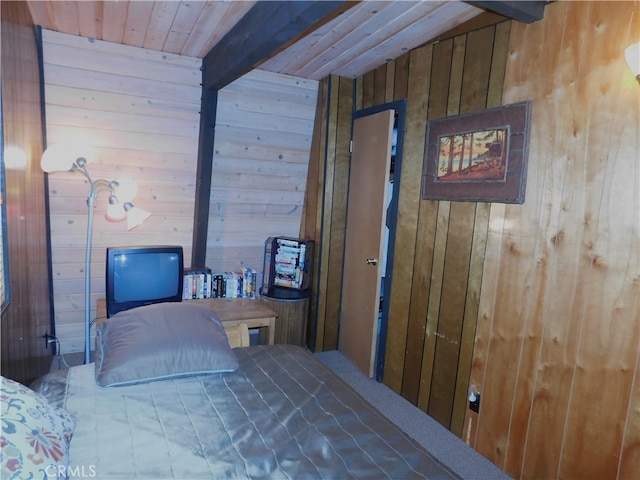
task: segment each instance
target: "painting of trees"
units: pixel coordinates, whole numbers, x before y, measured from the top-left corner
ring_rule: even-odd
[[[498,128],[500,129],[483,130],[464,133],[459,133],[439,137],[438,148],[437,181],[471,181],[504,180],[506,171],[506,161],[508,147],[507,143],[509,135],[508,128]]]

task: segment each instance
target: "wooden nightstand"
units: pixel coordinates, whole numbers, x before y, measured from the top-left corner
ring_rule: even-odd
[[[275,342],[279,344],[288,344],[297,345],[303,347],[307,347],[307,327],[309,312],[310,297],[306,296],[301,298],[288,299],[278,298],[262,295],[261,302],[278,314],[278,323],[275,330]]]
[[[196,302],[204,304],[212,308],[220,319],[224,326],[234,326],[242,323],[246,324],[248,328],[260,328],[264,327],[268,328],[268,344],[273,345],[275,337],[276,321],[278,314],[258,299],[240,298],[229,299],[224,298],[220,299],[207,299],[187,300],[184,302]],[[98,299],[96,307],[96,325],[99,326],[101,322],[106,319],[106,299]]]

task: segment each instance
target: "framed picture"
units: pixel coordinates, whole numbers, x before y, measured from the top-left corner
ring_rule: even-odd
[[[525,195],[531,102],[527,101],[471,113],[437,119],[428,122],[422,188],[422,199],[439,200],[508,203],[523,204]]]

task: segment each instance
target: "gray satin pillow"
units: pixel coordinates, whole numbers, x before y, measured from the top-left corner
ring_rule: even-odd
[[[212,309],[203,305],[189,302],[175,303],[171,302],[140,307],[121,312],[104,321],[97,330],[95,375],[97,384],[102,387],[121,386],[194,375],[232,372],[238,368],[238,361],[230,346],[221,322]]]

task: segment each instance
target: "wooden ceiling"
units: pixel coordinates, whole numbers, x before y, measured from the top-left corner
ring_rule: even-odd
[[[318,80],[330,74],[353,77],[361,75],[401,55],[406,51],[425,43],[483,13],[488,3],[491,9],[516,18],[511,12],[493,6],[513,8],[512,4],[539,4],[543,2],[486,2],[389,0],[383,1],[368,0],[360,2],[307,2],[323,4],[322,19],[314,18],[307,27],[273,52],[255,61],[251,66],[274,72]],[[203,58],[236,26],[241,25],[244,18],[257,2],[253,0],[230,1],[69,1],[28,1],[34,22],[46,29],[123,44],[182,55]],[[269,2],[266,9],[277,8],[289,2]],[[250,30],[253,25],[245,25],[242,31]]]

